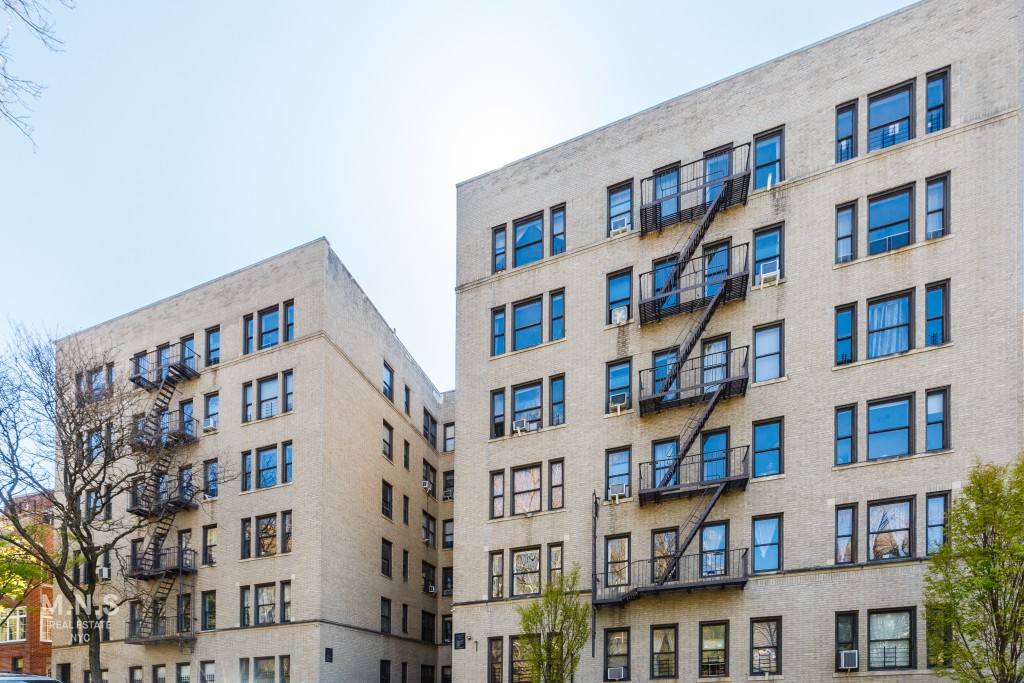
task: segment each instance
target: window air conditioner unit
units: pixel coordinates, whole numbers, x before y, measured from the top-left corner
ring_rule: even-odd
[[[443,500],[452,500],[453,498],[453,489],[449,488],[450,489],[444,489],[443,494]]]
[[[523,419],[513,421],[513,428],[516,433],[516,435],[520,435],[523,431],[526,431],[528,427],[527,420]]]
[[[431,595],[435,595],[436,593],[436,587],[432,585],[428,585],[427,588],[427,593]]]
[[[842,650],[840,653],[840,663],[839,668],[843,670],[853,670],[859,667],[859,650]]]
[[[609,398],[610,407],[615,408],[617,414],[621,413],[621,409],[627,405],[628,399],[628,394],[623,392],[612,394]]]
[[[759,289],[770,285],[778,285],[780,275],[777,263],[771,270],[765,270],[760,273]]]
[[[530,432],[539,430],[540,426],[540,422],[538,419],[533,421],[529,421],[527,425],[527,431],[531,431]]]
[[[629,316],[629,308],[627,304],[613,308],[611,311],[611,323],[618,325],[628,322]]]
[[[219,427],[219,418],[205,418],[203,422],[203,431],[206,432],[216,431]]]
[[[614,498],[625,497],[627,494],[627,483],[615,483],[608,486],[608,496]]]
[[[625,671],[625,667],[608,667],[606,674],[606,680],[625,680],[626,676]]]
[[[612,237],[622,234],[628,233],[631,229],[631,216],[627,215],[618,217],[612,220],[611,225],[611,233]]]
[[[98,580],[109,581],[111,578],[111,569],[108,567],[102,566],[98,568]]]
[[[429,493],[432,492],[433,487],[430,481],[426,480],[422,481],[422,486],[423,490]]]

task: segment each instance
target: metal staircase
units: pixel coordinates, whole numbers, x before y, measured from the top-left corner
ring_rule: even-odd
[[[141,457],[151,457],[148,475],[136,485],[128,511],[152,520],[145,549],[139,557],[133,557],[129,575],[144,581],[156,582],[142,603],[140,616],[127,624],[126,642],[144,644],[177,640],[182,652],[192,652],[195,640],[191,604],[182,603],[186,595],[190,602],[194,593],[195,551],[189,548],[166,547],[177,512],[197,508],[190,470],[182,469],[171,484],[171,469],[179,448],[197,442],[199,435],[198,421],[182,410],[169,411],[170,404],[179,383],[198,377],[198,357],[189,345],[182,343],[153,352],[154,362],[150,364],[148,356],[134,358],[130,380],[138,386],[155,393],[144,417],[137,426],[135,438]],[[178,613],[168,629],[166,605],[176,586],[178,597]]]

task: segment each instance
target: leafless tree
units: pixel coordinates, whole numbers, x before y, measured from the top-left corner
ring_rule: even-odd
[[[26,30],[51,51],[61,51],[63,44],[56,36],[54,23],[51,17],[51,6],[59,4],[69,8],[74,6],[73,0],[0,0],[0,12],[5,20],[0,39],[0,116],[16,127],[20,132],[31,139],[32,130],[28,123],[28,112],[30,108],[30,100],[37,99],[45,88],[35,81],[18,77],[8,69],[12,61],[10,55],[10,39],[16,27]]]
[[[78,620],[78,642],[88,642],[92,681],[100,680],[101,633],[111,613],[126,602],[153,595],[144,582],[126,577],[128,566],[137,566],[140,558],[131,554],[131,540],[143,539],[143,559],[156,557],[168,529],[153,521],[164,513],[126,514],[120,502],[148,500],[150,507],[170,500],[190,504],[198,492],[179,473],[190,472],[186,449],[169,448],[169,442],[176,436],[193,440],[198,437],[193,421],[183,423],[159,408],[151,394],[130,381],[116,349],[94,349],[75,336],[56,341],[50,335],[15,326],[8,347],[0,355],[0,514],[5,524],[0,526],[0,540],[19,549],[46,568],[57,593]],[[44,541],[17,511],[16,499],[26,495],[41,496],[52,517],[52,540]],[[98,571],[106,564],[111,567],[109,580]],[[160,608],[150,603],[145,608],[158,617]]]

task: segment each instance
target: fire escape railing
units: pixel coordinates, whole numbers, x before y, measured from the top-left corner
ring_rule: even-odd
[[[748,347],[744,346],[721,351],[709,352],[682,362],[675,362],[641,370],[639,399],[641,415],[685,405],[690,405],[711,401],[719,387],[723,387],[724,398],[744,393],[749,376],[748,365]]]
[[[720,288],[725,290],[720,304],[745,298],[750,272],[748,256],[748,243],[710,251],[685,263],[681,261],[667,261],[653,270],[639,275],[639,313],[641,326],[652,323],[674,315],[696,313],[708,307]]]
[[[690,590],[703,587],[719,587],[744,584],[749,576],[747,547],[735,549],[709,551],[682,556],[673,564],[671,556],[649,559],[640,559],[598,574],[597,591],[594,602],[598,604],[621,604],[641,597],[645,594],[671,590]]]

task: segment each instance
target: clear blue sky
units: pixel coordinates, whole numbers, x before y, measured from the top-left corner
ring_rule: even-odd
[[[452,2],[147,2],[104,0],[54,12],[65,52],[52,55],[17,31],[12,38],[16,74],[38,80],[49,87],[32,115],[37,151],[10,126],[0,127],[0,181],[4,314],[16,320],[73,332],[324,235],[440,389],[454,384],[455,183],[909,4],[906,0],[739,2],[482,1]]]

